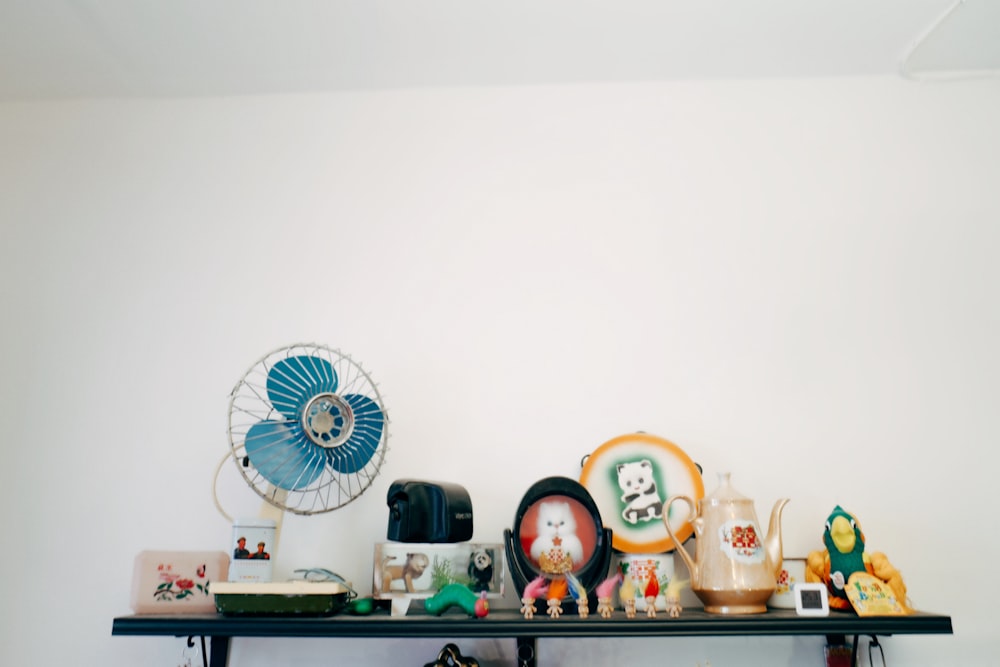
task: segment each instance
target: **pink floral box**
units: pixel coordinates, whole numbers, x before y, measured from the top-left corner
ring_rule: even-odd
[[[193,614],[212,613],[216,611],[214,596],[209,594],[209,583],[213,581],[226,581],[230,558],[224,551],[142,551],[136,557],[134,566],[131,595],[131,609],[138,614]]]

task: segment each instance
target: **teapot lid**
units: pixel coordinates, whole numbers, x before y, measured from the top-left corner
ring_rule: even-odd
[[[718,486],[709,494],[705,495],[705,500],[709,502],[746,501],[751,500],[733,488],[730,481],[731,473],[727,471],[718,473]]]

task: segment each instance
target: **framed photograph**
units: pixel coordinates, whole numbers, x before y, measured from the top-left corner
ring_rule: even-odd
[[[373,576],[373,596],[380,599],[406,598],[411,599],[423,599],[431,596],[450,583],[461,583],[477,593],[486,593],[489,598],[502,597],[504,589],[504,574],[503,545],[499,543],[420,543],[384,542],[375,544]]]
[[[828,595],[826,585],[822,583],[804,583],[796,583],[792,590],[795,602],[796,613],[801,616],[829,616],[829,609]]]

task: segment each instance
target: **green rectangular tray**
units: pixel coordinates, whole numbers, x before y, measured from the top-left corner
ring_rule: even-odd
[[[343,609],[349,601],[349,593],[347,588],[335,583],[322,583],[288,582],[272,584],[229,584],[223,582],[209,586],[215,597],[216,610],[225,615],[278,615],[327,616],[335,614]]]

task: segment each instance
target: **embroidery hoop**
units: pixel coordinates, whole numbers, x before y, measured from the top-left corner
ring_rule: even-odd
[[[625,520],[623,513],[622,491],[617,480],[617,466],[622,463],[649,460],[652,464],[660,502],[665,503],[668,497],[680,494],[688,496],[697,502],[704,497],[704,485],[699,467],[680,447],[666,439],[646,433],[635,433],[618,436],[604,443],[584,459],[580,480],[598,506],[605,526],[612,530],[612,546],[616,551],[635,554],[649,554],[670,552],[676,548],[661,519],[638,521],[634,524]],[[678,512],[676,517],[671,516],[671,528],[682,543],[693,534],[694,530],[685,513]]]

